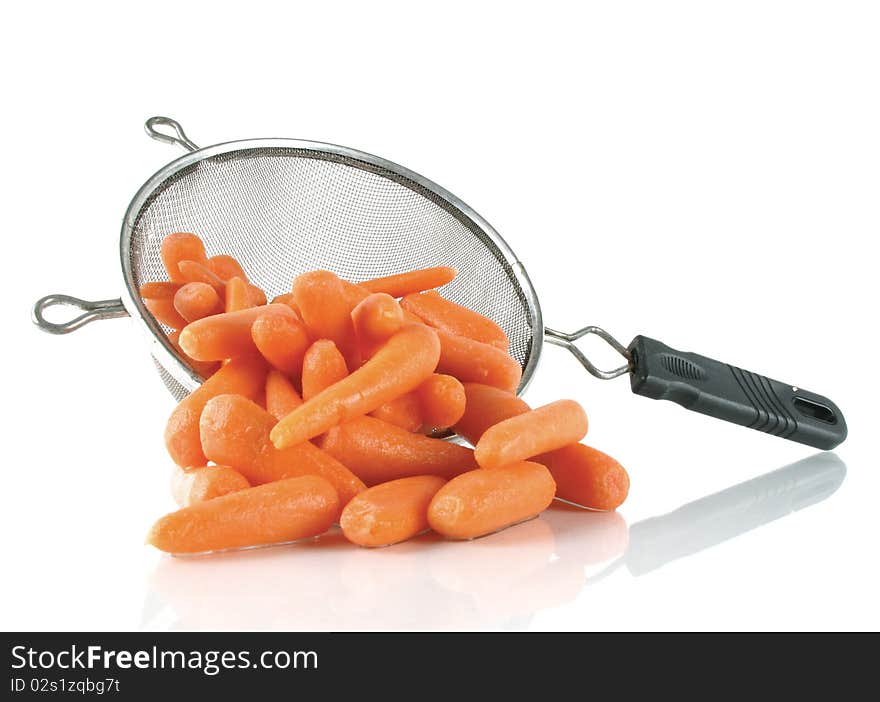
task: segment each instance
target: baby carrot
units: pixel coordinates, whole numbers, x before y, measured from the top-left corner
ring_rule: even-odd
[[[372,485],[403,477],[430,474],[449,478],[477,467],[472,450],[463,446],[413,433],[370,416],[363,416],[331,428],[320,443],[323,449],[345,465],[368,485]]]
[[[249,488],[250,484],[244,476],[228,466],[211,465],[207,466],[183,468],[175,465],[171,481],[173,497],[180,507],[185,507],[230,493]]]
[[[190,282],[179,268],[179,262],[187,260],[206,264],[207,258],[204,245],[200,238],[194,234],[190,233],[179,232],[170,234],[163,239],[160,250],[161,259],[172,282]]]
[[[143,303],[147,309],[158,322],[172,329],[183,329],[187,324],[186,320],[179,313],[174,306],[173,299],[169,298],[146,298]]]
[[[339,511],[339,499],[331,484],[319,476],[308,475],[284,480],[235,492],[183,508],[158,520],[147,535],[147,542],[162,551],[178,554],[194,554],[218,550],[259,546],[289,542],[322,534],[331,526]]]
[[[465,411],[462,417],[453,426],[453,430],[473,445],[476,445],[483,434],[488,428],[504,420],[530,411],[529,405],[512,393],[495,387],[478,383],[463,383],[466,398]]]
[[[402,299],[400,304],[402,308],[414,314],[431,326],[459,336],[465,337],[497,347],[506,353],[509,346],[507,335],[494,321],[475,311],[444,298],[434,290],[425,293],[408,295]]]
[[[290,307],[297,315],[301,319],[302,317],[299,309],[294,300],[293,293],[286,293],[277,296],[270,302],[273,304],[284,304]]]
[[[223,311],[223,304],[214,287],[205,283],[197,282],[185,283],[176,293],[173,299],[174,307],[188,323]]]
[[[579,404],[571,400],[560,400],[499,422],[485,431],[475,446],[475,456],[478,463],[486,469],[521,461],[574,443],[585,437],[588,427],[587,415]]]
[[[416,293],[445,285],[455,277],[456,269],[445,266],[434,267],[406,272],[365,281],[359,284],[364,288],[373,293],[379,292],[388,294],[394,297],[403,297],[412,293]]]
[[[404,323],[403,312],[400,306],[394,298],[384,293],[373,293],[357,304],[351,312],[355,333],[361,346],[379,344],[401,329]]]
[[[474,470],[452,479],[438,491],[431,502],[428,512],[428,521],[434,530],[448,537],[459,539],[471,539],[491,533],[536,516],[551,503],[555,490],[555,483],[549,471],[540,464],[522,461],[497,468]]]
[[[319,339],[308,347],[301,362],[302,386],[302,397],[306,402],[348,375],[348,371],[345,360],[333,341],[326,339]]]
[[[424,423],[421,406],[417,392],[409,392],[382,405],[369,414],[369,415],[411,432],[418,431]]]
[[[225,313],[234,312],[255,307],[252,303],[247,283],[243,278],[238,277],[234,277],[226,281],[225,292]]]
[[[234,277],[238,277],[248,282],[247,276],[241,265],[234,257],[227,255],[219,255],[208,258],[206,264],[209,269],[223,281],[227,281]]]
[[[276,420],[280,420],[304,402],[289,379],[279,371],[274,369],[269,372],[266,381],[266,388],[265,393],[266,409]]]
[[[170,342],[177,352],[183,357],[184,361],[204,379],[208,378],[220,368],[220,362],[210,362],[196,361],[185,354],[179,344],[179,331],[173,331],[167,335]]]
[[[272,431],[272,440],[276,447],[283,448],[318,436],[339,423],[368,413],[385,403],[414,389],[433,373],[440,355],[440,344],[434,331],[425,326],[411,325],[395,334],[362,366],[343,379],[311,398],[278,423]]]
[[[200,436],[205,455],[217,464],[231,465],[255,485],[307,474],[319,475],[330,482],[339,495],[340,508],[366,487],[361,480],[337,460],[310,442],[304,442],[283,450],[274,449],[269,439],[269,433],[276,422],[274,417],[249,399],[235,395],[220,395],[207,402],[200,418]]]
[[[248,285],[249,297],[253,306],[263,306],[267,304],[267,297],[264,291],[256,285],[249,283]]]
[[[289,308],[283,305],[270,305],[214,315],[191,323],[181,330],[180,345],[189,356],[197,360],[220,360],[254,354],[258,351],[251,335],[251,327],[257,318],[265,314],[278,314],[290,317],[294,314]]]
[[[438,476],[423,475],[395,480],[369,488],[351,500],[341,513],[340,526],[347,539],[360,546],[373,547],[385,546],[406,540],[428,529],[427,510],[433,497],[446,481]]]
[[[290,376],[298,377],[302,371],[304,355],[309,346],[309,339],[305,326],[290,309],[289,314],[279,314],[274,311],[268,311],[256,318],[251,328],[251,336],[256,347],[268,362],[275,368]],[[268,310],[273,309],[265,306],[260,309]]]
[[[209,378],[197,389],[180,402],[170,416],[165,429],[165,441],[168,452],[176,464],[182,466],[204,465],[208,462],[200,443],[199,428],[200,416],[206,403],[215,396],[226,393],[236,393],[246,397],[255,398],[261,394],[265,385],[266,369],[265,361],[258,357],[245,357],[238,359],[234,359],[220,369]]]
[[[462,382],[478,382],[515,392],[521,379],[521,368],[518,362],[499,348],[439,329],[437,331],[441,346],[441,354],[437,368],[439,372],[455,376]]]
[[[301,317],[314,339],[332,339],[347,360],[351,360],[350,354],[354,353],[356,344],[349,300],[343,282],[333,273],[326,271],[313,271],[299,275],[292,285],[293,298],[300,311]]]
[[[183,282],[201,282],[214,286],[218,291],[222,291],[225,284],[223,280],[207,267],[206,262],[187,260],[183,260],[178,263],[178,268],[180,272]]]
[[[465,391],[462,383],[452,376],[440,374],[433,374],[419,386],[416,392],[420,403],[422,420],[429,430],[445,429],[450,427],[460,420],[465,411],[466,401]]]
[[[534,460],[546,466],[551,472],[557,484],[557,497],[573,504],[591,509],[604,510],[614,510],[623,503],[629,491],[629,477],[623,466],[610,456],[594,448],[581,444],[572,444],[562,448],[536,456]]]
[[[165,282],[148,282],[141,285],[139,289],[140,296],[145,299],[172,299],[181,286],[181,283]]]

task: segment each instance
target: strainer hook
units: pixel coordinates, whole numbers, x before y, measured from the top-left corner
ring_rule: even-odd
[[[98,320],[123,317],[129,315],[120,298],[96,301],[88,301],[62,294],[52,294],[39,299],[35,304],[32,311],[33,322],[42,330],[54,334],[65,334],[76,330],[93,321]],[[58,323],[49,322],[44,315],[45,310],[50,307],[61,305],[75,309],[83,312],[66,322]]]
[[[544,330],[546,340],[550,343],[565,348],[571,352],[590,374],[600,379],[613,379],[629,372],[632,364],[632,358],[630,352],[618,341],[602,328],[595,326],[586,326],[572,333],[568,333],[548,328]],[[627,360],[626,364],[609,371],[605,371],[596,367],[574,343],[581,338],[591,334],[600,337],[622,356]]]
[[[152,116],[145,123],[145,130],[150,137],[156,140],[166,143],[179,145],[190,152],[198,150],[199,147],[187,137],[181,125],[175,120],[171,118],[162,116]],[[170,127],[174,131],[174,135],[168,134],[155,129],[157,125]]]

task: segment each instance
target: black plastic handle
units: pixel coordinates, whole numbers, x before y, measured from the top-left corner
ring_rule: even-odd
[[[655,399],[671,400],[688,409],[824,450],[833,449],[847,437],[846,423],[840,409],[826,397],[697,354],[675,350],[656,340],[638,335],[628,348],[632,357],[631,386],[634,393]]]

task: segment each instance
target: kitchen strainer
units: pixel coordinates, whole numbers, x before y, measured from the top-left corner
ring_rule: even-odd
[[[633,392],[659,399],[669,399],[700,412],[821,448],[832,448],[847,436],[843,415],[829,399],[692,353],[679,352],[640,335],[626,348],[599,327],[586,327],[570,335],[544,327],[538,298],[522,264],[499,234],[475,211],[446,190],[414,172],[379,157],[337,145],[292,139],[253,139],[197,148],[174,119],[153,116],[144,125],[151,138],[183,147],[189,152],[162,168],[141,187],[129,205],[122,224],[119,248],[124,285],[122,298],[92,302],[64,295],[48,295],[37,302],[33,311],[35,324],[49,332],[62,335],[96,320],[130,315],[147,334],[155,364],[167,388],[179,400],[197,387],[202,379],[186,364],[167,339],[166,331],[145,308],[137,290],[142,283],[167,278],[160,256],[160,243],[168,233],[192,230],[204,240],[209,255],[224,253],[234,255],[270,298],[289,291],[292,280],[305,270],[328,269],[347,279],[358,281],[427,266],[448,265],[457,268],[458,276],[444,288],[444,295],[495,320],[510,337],[510,351],[523,368],[520,393],[531,380],[545,341],[568,348],[591,374],[603,380],[629,373]],[[573,342],[590,333],[601,337],[622,356],[623,365],[608,372],[595,367]],[[66,323],[52,323],[45,318],[45,309],[56,304],[74,307],[81,313]]]

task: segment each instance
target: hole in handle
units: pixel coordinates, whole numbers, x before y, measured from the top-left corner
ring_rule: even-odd
[[[147,119],[144,126],[147,133],[153,139],[166,143],[179,145],[189,151],[196,151],[199,147],[188,138],[180,124],[175,120],[171,118],[162,116],[154,116]],[[173,135],[157,129],[156,126],[170,127],[173,131]]]
[[[89,301],[62,294],[52,294],[39,299],[35,304],[32,311],[33,322],[42,330],[54,334],[64,334],[72,332],[93,321],[129,316],[120,298],[97,301]],[[82,313],[65,322],[52,322],[46,319],[45,313],[49,309],[58,306],[62,306]]]
[[[803,415],[831,424],[837,424],[837,418],[833,410],[823,404],[797,396],[793,400],[794,407]]]

